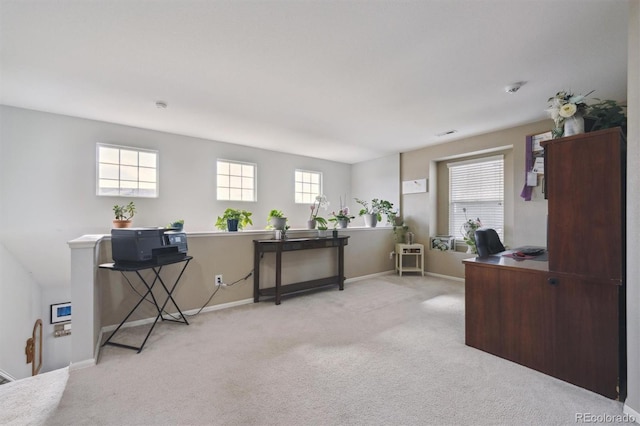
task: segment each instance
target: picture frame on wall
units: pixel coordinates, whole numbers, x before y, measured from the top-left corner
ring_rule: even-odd
[[[430,250],[447,251],[455,251],[455,237],[448,235],[438,235],[440,236],[430,237]]]

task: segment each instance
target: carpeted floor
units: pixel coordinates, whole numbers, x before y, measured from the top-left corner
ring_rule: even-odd
[[[348,284],[343,292],[332,289],[286,297],[280,306],[264,302],[199,315],[190,319],[191,326],[169,323],[158,325],[142,353],[110,346],[102,349],[98,366],[72,371],[59,406],[46,421],[47,425],[429,425],[548,425],[575,424],[578,415],[603,415],[607,421],[622,415],[622,404],[464,345],[464,283],[439,278],[390,275]],[[118,340],[137,344],[148,328],[144,326],[127,329]]]
[[[62,396],[69,376],[69,368],[63,368],[25,379],[9,382],[0,387],[0,425],[14,425],[18,426],[29,425],[44,425],[47,419],[57,407]]]

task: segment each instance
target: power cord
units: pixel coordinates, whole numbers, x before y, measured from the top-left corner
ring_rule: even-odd
[[[199,310],[193,314],[182,314],[186,317],[193,317],[201,313],[201,312],[209,303],[217,293],[221,287],[231,287],[243,281],[245,281],[253,275],[254,270],[252,269],[247,275],[229,284],[218,285],[214,291],[201,308],[197,309]],[[122,276],[123,276],[131,288],[139,297],[143,297],[141,293],[135,288],[127,276],[121,271]],[[162,311],[163,315],[169,316],[175,320],[180,320],[180,318],[170,313],[163,309]],[[147,302],[156,305],[153,301],[148,299],[148,295],[143,298]]]
[[[192,317],[197,315],[201,313],[201,311],[205,308],[220,289],[222,287],[229,287],[233,286],[238,283],[246,280],[253,275],[254,270],[252,269],[246,276],[235,281],[229,284],[225,284],[217,286],[216,287],[216,288],[212,294],[198,311],[193,314],[183,314],[186,316]],[[171,316],[173,315],[169,314],[167,314]]]

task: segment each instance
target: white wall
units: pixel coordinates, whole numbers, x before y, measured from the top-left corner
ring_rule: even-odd
[[[134,226],[162,226],[178,218],[185,219],[186,231],[212,231],[218,215],[228,207],[240,207],[253,212],[254,229],[265,228],[267,212],[272,209],[283,210],[293,228],[306,226],[309,213],[309,205],[296,205],[293,200],[293,177],[295,167],[323,172],[325,193],[333,205],[337,207],[340,194],[351,197],[351,165],[293,155],[95,121],[4,106],[0,106],[0,159],[1,193],[0,218],[5,225],[0,228],[0,243],[7,247],[2,256],[2,265],[23,265],[19,275],[14,269],[2,275],[3,296],[0,302],[0,310],[24,310],[25,303],[37,306],[29,320],[29,333],[4,326],[0,327],[0,341],[26,341],[35,319],[42,318],[45,324],[45,339],[53,333],[49,323],[49,304],[70,301],[70,252],[66,242],[85,234],[109,234],[111,226],[113,205],[128,202],[129,198],[95,196],[95,161],[96,143],[100,142],[159,150],[160,160],[160,197],[156,199],[134,199],[138,212],[134,218]],[[215,200],[215,166],[217,158],[255,162],[258,166],[258,201],[254,203],[220,202]],[[59,338],[45,343],[45,370],[62,366],[69,357],[69,338]],[[17,377],[22,377],[25,368],[5,367],[20,362],[17,358],[10,361],[2,358],[0,368]]]
[[[25,348],[27,339],[31,337],[35,321],[39,318],[43,320],[43,324],[48,323],[48,318],[43,317],[42,306],[41,289],[24,267],[17,260],[0,241],[0,358],[0,369],[14,378],[23,378],[31,375],[31,364],[26,364]]]
[[[636,415],[640,413],[640,310],[638,306],[640,299],[640,262],[636,261],[640,258],[640,244],[637,237],[640,233],[640,193],[638,189],[640,185],[640,171],[638,167],[640,163],[640,0],[630,0],[628,51],[628,124],[627,143],[628,147],[627,160],[628,169],[627,192],[627,327],[628,344],[627,359],[628,396],[625,404],[627,409],[634,410]]]
[[[353,222],[356,225],[364,225],[364,219],[358,217],[358,211],[363,207],[356,203],[354,198],[358,198],[365,201],[370,201],[375,198],[389,201],[394,204],[394,209],[400,209],[400,184],[399,180],[400,172],[400,153],[369,161],[353,164],[351,178],[353,197],[349,200],[348,205],[356,218]],[[383,218],[383,225],[387,220]]]

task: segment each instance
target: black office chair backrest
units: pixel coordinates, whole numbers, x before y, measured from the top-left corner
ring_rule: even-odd
[[[496,231],[491,228],[480,228],[475,231],[476,249],[477,249],[478,257],[487,257],[490,255],[506,251]]]

